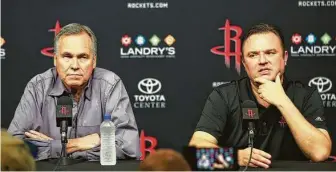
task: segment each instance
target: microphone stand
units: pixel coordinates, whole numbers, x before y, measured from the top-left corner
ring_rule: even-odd
[[[247,170],[249,165],[251,161],[252,155],[253,145],[254,141],[255,131],[254,123],[250,121],[248,124],[248,147],[252,148],[251,149],[249,159],[247,164],[243,171],[246,171]]]
[[[56,164],[55,171],[59,165],[61,166],[65,166],[79,163],[85,161],[84,159],[73,159],[69,157],[68,156],[66,150],[66,146],[68,142],[67,136],[68,126],[68,121],[66,120],[62,120],[61,122],[60,131],[61,135],[61,139],[62,149],[60,158],[56,159],[57,160],[52,160],[52,163]]]
[[[253,146],[254,139],[255,133],[255,129],[254,124],[253,122],[249,122],[248,125],[248,146],[251,147]]]

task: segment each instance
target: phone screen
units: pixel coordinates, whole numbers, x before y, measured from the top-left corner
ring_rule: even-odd
[[[202,148],[188,147],[186,148],[185,148],[183,153],[188,162],[192,169],[193,170],[208,170],[206,171],[213,170],[233,170],[237,169],[236,149],[232,147],[214,148]]]

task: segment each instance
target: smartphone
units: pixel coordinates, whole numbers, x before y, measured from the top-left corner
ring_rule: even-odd
[[[183,150],[183,154],[193,171],[204,171],[202,170],[211,171],[224,171],[229,170],[227,171],[237,170],[239,167],[237,163],[237,149],[236,149],[232,147],[212,148],[203,148],[189,147],[185,147]]]

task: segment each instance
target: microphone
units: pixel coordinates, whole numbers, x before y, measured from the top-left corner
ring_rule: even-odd
[[[57,127],[60,127],[62,149],[60,158],[56,161],[52,160],[52,162],[56,164],[56,165],[53,171],[57,170],[58,166],[60,165],[64,166],[79,163],[85,161],[85,159],[71,159],[73,158],[67,156],[66,147],[67,142],[68,142],[67,138],[68,126],[72,127],[72,117],[73,119],[72,112],[73,100],[67,95],[63,95],[58,99],[56,107],[56,123]]]
[[[245,100],[242,105],[243,121],[243,126],[246,127],[247,125],[248,133],[248,146],[252,148],[251,149],[249,159],[247,164],[244,170],[242,171],[246,171],[251,161],[252,155],[253,146],[255,133],[256,133],[255,124],[259,119],[259,115],[257,106],[255,102],[251,100]]]
[[[245,100],[242,105],[243,121],[243,126],[246,127],[247,125],[249,139],[248,140],[249,147],[252,147],[253,143],[253,141],[256,131],[255,124],[259,119],[259,115],[257,106],[255,102],[251,100]]]
[[[56,121],[57,127],[60,127],[61,138],[61,142],[63,143],[67,143],[67,136],[68,126],[72,126],[72,109],[73,103],[72,99],[68,96],[64,96],[64,95],[58,99],[56,107]]]

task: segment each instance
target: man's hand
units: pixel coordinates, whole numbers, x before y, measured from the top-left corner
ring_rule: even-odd
[[[260,77],[254,79],[255,82],[260,83],[258,90],[259,97],[266,101],[267,102],[274,105],[278,105],[276,103],[280,102],[281,101],[287,97],[287,96],[282,86],[282,84],[280,78],[280,73],[278,73],[276,77],[276,78],[275,82],[268,80],[264,78]]]
[[[46,141],[53,140],[53,139],[39,132],[32,130],[27,131],[29,132],[25,132],[25,136],[27,136],[29,138],[42,141]]]
[[[230,164],[225,160],[222,154],[219,154],[217,157],[217,161],[220,163],[213,163],[213,168],[216,169],[222,169],[229,168]]]
[[[67,145],[67,153],[70,153],[78,151],[82,151],[89,150],[100,145],[100,138],[98,134],[96,133],[89,135],[79,138],[73,139],[69,139],[69,141]]]
[[[271,155],[261,150],[253,148],[251,160],[249,166],[252,167],[258,167],[269,168],[269,166],[271,163],[270,158],[271,160]],[[249,160],[251,149],[250,147],[242,150],[238,150],[238,162],[239,166],[246,166]]]

